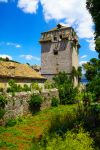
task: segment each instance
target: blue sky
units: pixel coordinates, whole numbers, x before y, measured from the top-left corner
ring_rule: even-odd
[[[51,1],[45,0],[0,0],[0,56],[3,57],[8,56],[12,59],[23,63],[37,64],[41,64],[41,47],[38,41],[39,41],[41,34],[41,32],[46,31],[54,27],[59,23],[61,23],[65,25],[74,27],[75,31],[77,31],[77,32],[81,46],[79,56],[80,65],[81,64],[89,60],[93,57],[97,57],[97,53],[94,50],[94,42],[93,38],[94,30],[93,31],[94,26],[90,15],[86,9],[85,6],[85,0],[50,0]],[[78,8],[79,9],[75,10],[74,9],[78,4]],[[62,1],[63,3],[60,2]],[[67,1],[67,6],[66,4]]]

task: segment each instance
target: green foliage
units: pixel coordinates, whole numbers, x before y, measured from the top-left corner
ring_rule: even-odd
[[[88,106],[93,102],[95,101],[95,94],[90,92],[85,92],[83,96],[83,104],[84,106]]]
[[[26,84],[24,84],[23,91],[28,92],[26,91],[31,91],[31,88]]]
[[[73,82],[75,77],[78,78],[78,84],[80,82],[82,75],[82,67],[80,65],[77,70],[73,65],[71,75],[71,79]]]
[[[73,65],[71,75],[71,80],[74,81],[74,77],[77,77],[77,71],[75,67]]]
[[[2,94],[1,96],[0,94],[0,109],[1,107],[4,108],[5,106],[6,103],[7,105],[7,100],[6,96]]]
[[[77,112],[76,114],[76,110],[74,110],[74,112],[69,110],[68,112],[66,109],[66,113],[62,114],[60,112],[56,114],[54,114],[56,115],[52,117],[50,121],[51,122],[50,126],[48,130],[48,133],[51,135],[55,133],[59,135],[59,136],[63,136],[64,133],[65,135],[65,131],[66,132],[74,127],[74,123],[75,124],[77,119],[76,116]]]
[[[74,87],[72,82],[71,81],[68,77],[66,73],[64,72],[60,72],[59,74],[55,76],[53,80],[54,80],[54,83],[56,87],[57,87],[59,91],[60,101],[61,104],[70,104],[75,103],[75,99],[76,95],[78,92],[77,88]]]
[[[84,93],[82,92],[83,93],[80,92],[76,95],[75,100],[78,102],[82,102],[83,101]]]
[[[87,87],[87,91],[93,93],[94,93],[95,97],[95,99],[93,100],[99,101],[100,99],[100,74],[98,74],[92,81],[88,83]]]
[[[31,96],[29,103],[30,110],[33,112],[40,110],[40,106],[43,100],[41,96],[38,94],[34,94],[34,92]]]
[[[82,77],[82,67],[80,65],[77,70],[78,82],[79,83]]]
[[[2,119],[5,113],[5,110],[2,108],[0,108],[0,119]]]
[[[68,82],[69,81],[68,78],[67,74],[64,72],[58,72],[60,73],[53,78],[54,81],[56,86],[63,85],[64,82]]]
[[[87,7],[91,14],[93,18],[95,25],[96,36],[99,36],[100,34],[100,1],[98,0],[87,0]]]
[[[18,147],[16,145],[9,142],[5,142],[0,140],[0,147],[2,150],[2,147],[6,147],[10,149],[16,149]]]
[[[100,57],[100,1],[98,0],[87,0],[87,7],[92,16],[93,20],[95,24],[95,28],[96,42],[95,41],[96,45],[96,49],[95,47],[96,50],[99,54],[99,59]]]
[[[22,91],[22,87],[21,86],[16,84],[16,83],[12,78],[11,81],[10,79],[8,83],[9,85],[8,89],[7,87],[7,92],[13,92],[11,93],[20,92]]]
[[[57,107],[59,105],[60,101],[57,97],[53,97],[52,99],[52,103],[50,104],[54,107]]]
[[[93,58],[89,61],[91,62],[88,62],[85,64],[83,66],[86,72],[85,77],[86,75],[87,80],[91,81],[92,80],[94,79],[99,72],[100,70],[100,60],[96,59],[97,58]]]
[[[16,84],[15,80],[11,80],[13,79],[9,80],[8,85],[9,83],[9,87],[7,88],[7,92],[12,92],[14,94],[15,92],[19,92],[26,91],[24,92],[31,91],[31,87],[30,87],[26,84],[24,84],[23,88],[21,85],[17,84]]]
[[[44,88],[47,89],[52,89],[53,88],[53,84],[48,80],[46,80],[46,82],[44,84]]]
[[[96,50],[99,54],[99,60],[100,58],[100,38],[99,36],[96,40]]]
[[[1,96],[0,94],[0,119],[2,119],[5,113],[4,106],[5,108],[5,104],[7,104],[7,100],[6,96],[2,94]]]
[[[8,127],[12,127],[16,125],[17,123],[18,122],[14,119],[9,119],[6,124],[5,126]]]
[[[77,132],[79,133],[74,133],[73,131],[69,131],[65,134],[64,138],[59,136],[55,135],[52,137],[46,136],[46,137],[42,139],[40,143],[36,145],[35,149],[38,150],[36,149],[41,150],[57,150],[55,149],[60,150],[85,150],[83,149],[88,150],[93,150],[93,140],[90,138],[89,133],[83,131],[85,130],[81,129]]]
[[[38,83],[35,82],[31,84],[31,88],[33,91],[36,90],[40,92],[41,94],[42,87],[40,87]]]
[[[0,92],[3,92],[3,88],[0,88]]]

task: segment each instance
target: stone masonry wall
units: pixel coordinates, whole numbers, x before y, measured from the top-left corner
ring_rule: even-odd
[[[10,95],[12,94],[7,94],[7,98],[8,100],[7,104],[5,106],[5,110],[6,112],[3,118],[4,122],[5,122],[10,119],[15,118],[22,116],[24,116],[30,113],[28,101],[29,101],[32,93],[30,92],[23,92],[15,94],[15,96]],[[59,94],[57,89],[53,89],[49,90],[43,90],[41,94],[41,96],[42,96],[44,100],[42,104],[41,105],[40,110],[43,110],[47,108],[51,107],[51,100],[54,96],[55,97],[59,98]]]

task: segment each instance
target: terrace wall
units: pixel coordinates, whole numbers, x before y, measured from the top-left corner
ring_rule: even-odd
[[[30,92],[19,92],[21,93],[16,93],[15,96],[10,95],[12,94],[7,94],[7,101],[8,101],[4,108],[6,112],[3,118],[3,122],[7,122],[7,120],[16,118],[22,116],[26,116],[24,115],[30,114],[29,106],[28,102],[30,99],[32,93]],[[40,110],[43,110],[47,108],[51,107],[51,100],[54,96],[55,97],[59,98],[59,94],[57,89],[53,89],[49,90],[44,90],[41,92],[41,96],[42,96],[44,100],[42,104],[41,105]]]

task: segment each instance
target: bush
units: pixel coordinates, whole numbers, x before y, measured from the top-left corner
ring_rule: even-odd
[[[53,97],[52,99],[52,103],[50,104],[54,107],[57,107],[59,105],[60,101],[57,97]]]
[[[7,103],[7,101],[6,97],[2,94],[1,96],[0,94],[0,107],[4,108],[6,103]]]
[[[47,89],[52,89],[53,88],[53,84],[49,81],[47,80],[44,84],[44,88]]]
[[[66,104],[71,104],[75,103],[75,98],[78,92],[78,89],[74,87],[74,86],[71,80],[70,80],[65,72],[61,72],[53,78],[56,89],[57,87],[59,91],[60,103],[65,105]]]
[[[100,72],[97,76],[96,74],[96,77],[88,83],[86,88],[87,92],[90,92],[95,94],[95,101],[99,101],[100,99]]]
[[[31,88],[26,84],[24,84],[23,91],[28,92],[26,91],[31,91]]]
[[[0,92],[3,92],[3,88],[0,88]]]
[[[32,112],[40,110],[40,107],[43,100],[41,96],[37,94],[32,94],[31,99],[30,97],[29,105],[30,109]]]
[[[0,109],[0,119],[2,119],[5,113],[5,110],[1,108]]]
[[[40,87],[38,83],[32,83],[31,85],[31,89],[34,91],[35,90],[39,91],[41,94],[42,87]]]
[[[16,125],[17,123],[18,122],[14,119],[9,119],[6,124],[5,126],[7,127],[11,127]]]
[[[53,150],[85,150],[83,149],[88,150],[94,150],[93,147],[93,141],[90,137],[88,133],[83,131],[81,128],[78,132],[79,133],[74,133],[73,131],[69,131],[65,134],[64,138],[57,135],[52,136],[54,137],[47,136],[42,139],[39,144],[34,144],[34,147],[36,150],[50,150],[48,149]],[[37,146],[35,148],[35,145]]]
[[[8,89],[7,87],[7,92],[13,92],[11,93],[19,92],[23,91],[21,86],[16,84],[16,83],[12,78],[11,81],[10,79],[8,83],[9,85]]]

